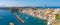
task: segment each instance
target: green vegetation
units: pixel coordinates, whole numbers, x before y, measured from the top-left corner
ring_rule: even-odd
[[[60,19],[60,14],[56,14],[56,16],[55,16],[57,20]]]

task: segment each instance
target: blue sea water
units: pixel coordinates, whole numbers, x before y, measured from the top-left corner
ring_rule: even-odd
[[[25,21],[23,22],[25,23],[23,23],[18,20],[17,19],[13,14],[12,12],[7,10],[1,9],[0,10],[0,25],[9,25],[10,22],[12,22],[16,25],[46,25],[47,24],[46,21],[45,21],[41,19],[35,18],[27,14],[25,14],[18,12],[14,12]],[[28,19],[25,18],[28,17]]]

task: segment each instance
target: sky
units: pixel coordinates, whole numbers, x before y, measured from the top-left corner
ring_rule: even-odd
[[[60,0],[0,0],[0,7],[19,7],[30,6],[37,7],[46,6],[44,5],[49,6],[60,6]]]

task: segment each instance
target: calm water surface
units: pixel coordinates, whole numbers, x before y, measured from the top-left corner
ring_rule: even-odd
[[[16,25],[46,25],[46,21],[45,21],[41,19],[34,18],[34,17],[27,14],[23,14],[23,13],[16,12],[17,15],[22,18],[22,19],[26,22],[22,23],[18,20],[16,18],[12,13],[13,12],[7,11],[9,10],[0,9],[0,25],[9,25],[10,22],[12,22]]]

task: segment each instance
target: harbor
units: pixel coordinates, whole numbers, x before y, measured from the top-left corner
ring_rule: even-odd
[[[0,10],[0,20],[1,20],[0,24],[3,25],[56,25],[54,24],[58,25],[57,24],[59,25],[60,24],[59,20],[60,22],[60,16],[59,18],[60,14],[60,9],[58,8],[54,9],[56,8],[48,8],[44,9],[38,8],[4,8],[6,9],[2,8]],[[58,21],[58,22],[57,23],[57,21]],[[3,24],[3,22],[4,22],[4,23]]]
[[[36,17],[27,14],[25,14],[21,12],[15,11],[15,10],[12,9],[12,10],[11,9],[10,10],[9,9],[3,9],[4,8],[0,9],[0,25],[46,25],[47,23],[45,20],[42,19],[40,19]],[[12,11],[12,10],[14,10]],[[16,13],[14,14],[14,13]],[[14,11],[14,12],[13,12]],[[16,14],[16,15],[15,15]],[[18,16],[18,17],[17,17]],[[20,18],[21,18],[21,19]]]

